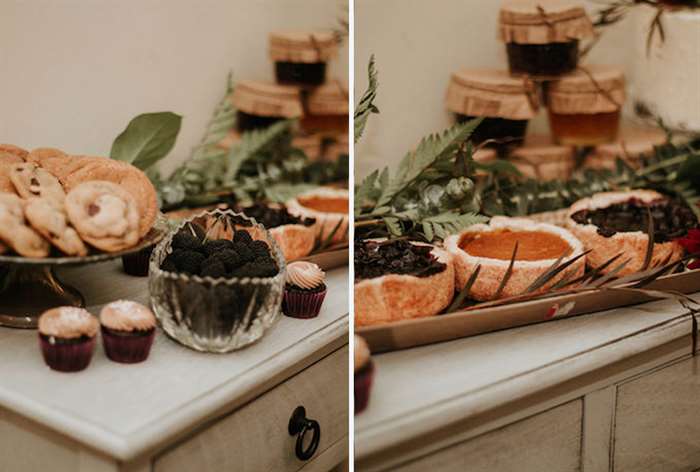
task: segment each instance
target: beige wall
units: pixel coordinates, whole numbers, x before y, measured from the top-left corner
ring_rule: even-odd
[[[272,66],[267,57],[267,32],[277,29],[335,28],[347,5],[345,0],[33,0],[0,0],[0,142],[10,142],[26,147],[55,146],[70,152],[103,155],[108,153],[113,140],[133,116],[143,112],[171,110],[184,116],[182,131],[165,167],[171,169],[187,155],[200,138],[209,116],[224,90],[227,72],[232,69],[235,78],[272,79]],[[347,77],[347,44],[332,69],[337,77]]]
[[[376,167],[395,164],[423,135],[443,129],[451,124],[450,117],[445,110],[443,100],[449,76],[453,71],[466,67],[507,67],[504,47],[497,38],[498,0],[355,0],[355,95],[358,99],[366,86],[366,64],[372,52],[376,55],[380,85],[377,103],[382,114],[371,117],[364,137],[356,147],[355,157],[356,179],[360,178]],[[609,29],[591,54],[589,62],[620,64],[631,72],[631,25],[627,19],[623,24]],[[546,121],[542,115],[533,124],[533,130],[546,130]],[[588,1],[588,7],[596,4]]]

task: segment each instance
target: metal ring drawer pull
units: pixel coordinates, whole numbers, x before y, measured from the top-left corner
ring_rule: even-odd
[[[288,431],[291,436],[297,436],[295,451],[296,457],[300,460],[304,461],[308,460],[313,456],[317,449],[320,441],[321,433],[320,426],[318,422],[314,420],[306,418],[306,409],[302,406],[298,406],[294,411],[290,419],[288,426]],[[304,450],[304,440],[305,436],[308,432],[312,433],[311,441],[308,447]]]

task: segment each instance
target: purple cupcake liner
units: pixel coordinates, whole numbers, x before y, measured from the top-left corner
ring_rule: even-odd
[[[90,363],[94,350],[96,342],[94,337],[86,340],[73,343],[63,343],[51,344],[45,337],[40,334],[39,337],[40,346],[45,363],[53,370],[64,372],[77,372],[85,369]]]
[[[291,290],[285,289],[282,306],[283,313],[287,316],[297,318],[307,319],[316,317],[319,313],[327,292],[327,288],[320,292],[312,292]]]
[[[368,404],[374,375],[374,364],[370,361],[369,365],[364,367],[354,375],[354,414],[358,414],[365,410]]]
[[[149,269],[150,257],[155,247],[156,246],[150,246],[134,254],[127,255],[122,257],[123,271],[129,275],[140,277],[146,277],[149,273]]]
[[[148,357],[155,337],[155,328],[152,329],[149,334],[115,334],[104,327],[101,328],[104,350],[107,357],[113,361],[120,363],[137,363],[145,361]]]

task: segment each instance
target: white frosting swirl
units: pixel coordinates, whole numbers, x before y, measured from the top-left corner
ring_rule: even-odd
[[[152,312],[145,306],[135,302],[127,300],[119,300],[110,303],[103,308],[100,314],[100,323],[107,328],[118,331],[130,332],[135,331],[146,331],[156,327],[156,319]]]
[[[287,266],[286,282],[292,285],[305,289],[312,289],[324,283],[325,275],[324,271],[317,265],[310,262],[300,261],[291,263]]]
[[[48,336],[67,339],[76,338],[83,336],[94,337],[97,333],[99,326],[97,319],[84,309],[76,307],[60,307],[49,310],[40,316],[38,328],[41,334]]]

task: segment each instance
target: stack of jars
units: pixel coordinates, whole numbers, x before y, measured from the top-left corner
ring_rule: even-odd
[[[311,160],[335,160],[344,154],[348,155],[348,88],[338,80],[327,80],[327,63],[338,54],[338,40],[333,32],[274,32],[269,35],[269,55],[274,65],[275,82],[243,80],[235,84],[231,100],[237,111],[236,127],[218,146],[228,149],[239,140],[242,132],[264,128],[282,120],[299,118],[299,125],[293,141],[293,146],[302,149]]]
[[[625,97],[625,80],[621,67],[579,64],[580,41],[594,37],[593,25],[582,5],[568,0],[506,0],[501,7],[499,18],[500,36],[506,47],[508,70],[486,69],[465,69],[453,74],[448,87],[446,100],[447,108],[458,122],[481,116],[483,121],[471,138],[474,143],[493,148],[499,156],[511,159],[525,176],[540,179],[560,179],[569,177],[575,166],[575,148],[595,148],[617,142],[621,112]],[[526,138],[528,122],[538,114],[540,108],[547,108],[550,135]]]

